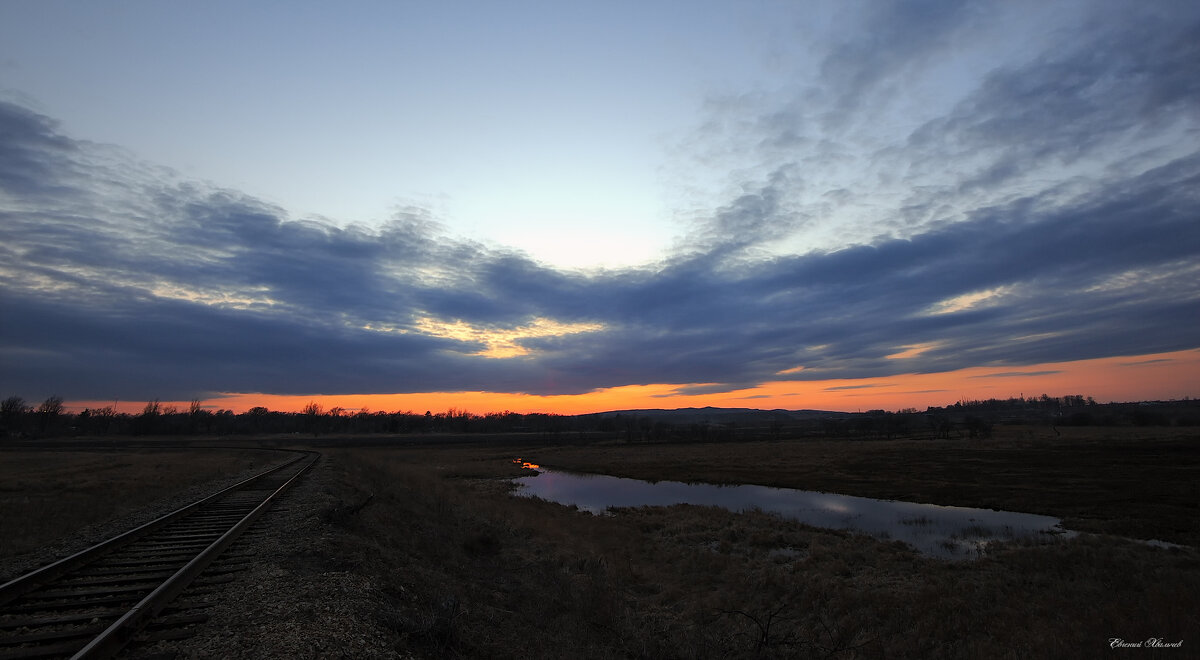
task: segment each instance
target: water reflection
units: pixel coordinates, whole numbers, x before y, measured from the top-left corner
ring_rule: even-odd
[[[731,485],[693,484],[670,481],[648,482],[634,479],[550,470],[526,462],[529,467],[538,469],[538,474],[515,479],[518,495],[540,498],[599,514],[612,507],[665,506],[684,504],[717,506],[736,512],[759,509],[815,526],[866,533],[880,539],[899,540],[928,555],[944,558],[975,557],[990,542],[1024,537],[1073,534],[1062,529],[1059,519],[1042,515],[896,501],[754,485]]]

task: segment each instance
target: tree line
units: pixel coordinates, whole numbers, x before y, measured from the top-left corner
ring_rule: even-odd
[[[209,410],[196,399],[183,409],[154,400],[147,402],[140,413],[118,412],[114,406],[88,408],[76,413],[66,412],[62,397],[53,396],[36,406],[29,405],[21,397],[11,396],[0,403],[0,437],[103,436],[130,435],[361,434],[462,433],[559,433],[578,430],[580,425],[574,417],[542,413],[493,412],[481,415],[453,408],[446,411],[417,413],[412,411],[375,412],[365,409],[351,411],[338,407],[327,409],[314,401],[298,412],[284,412],[257,406],[239,414],[227,409]]]
[[[997,424],[1036,424],[1058,426],[1200,426],[1200,400],[1102,404],[1081,395],[1058,397],[962,400],[949,406],[895,411],[873,410],[861,413],[831,413],[825,417],[788,420],[775,412],[763,411],[762,418],[736,422],[683,422],[632,414],[570,416],[546,413],[492,412],[480,415],[454,408],[441,412],[347,410],[311,402],[297,412],[281,412],[257,406],[239,414],[226,409],[210,410],[195,399],[184,409],[154,400],[147,402],[140,413],[118,412],[114,406],[92,407],[76,413],[67,411],[62,397],[52,396],[33,406],[17,395],[0,401],[0,438],[35,438],[60,436],[309,434],[318,435],[529,433],[557,436],[574,433],[641,443],[696,441],[718,442],[817,437],[856,439],[931,438],[988,438]]]

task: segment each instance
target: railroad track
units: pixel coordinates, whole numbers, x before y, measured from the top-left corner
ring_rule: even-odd
[[[201,622],[207,617],[195,607],[171,607],[171,602],[193,584],[193,591],[232,581],[238,557],[228,566],[205,570],[317,461],[318,453],[302,451],[299,457],[192,503],[137,528],[0,585],[0,659],[56,658],[104,658],[113,656],[153,621],[160,631]],[[171,638],[169,631],[159,638]]]

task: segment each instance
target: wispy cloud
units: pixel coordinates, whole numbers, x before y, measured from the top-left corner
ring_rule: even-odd
[[[1120,364],[1123,366],[1142,366],[1152,364],[1162,364],[1173,363],[1175,360],[1168,358],[1161,358],[1157,359],[1153,359],[1140,361],[1124,362]]]
[[[1016,371],[1000,372],[971,376],[971,378],[999,378],[1022,377],[1033,377],[1057,374],[1063,372],[1060,370],[1042,370],[1040,371]]]

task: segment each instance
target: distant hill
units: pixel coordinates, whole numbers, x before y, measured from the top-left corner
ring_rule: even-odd
[[[712,423],[716,424],[739,423],[769,423],[774,421],[785,422],[804,420],[840,418],[852,417],[852,413],[816,410],[788,410],[778,409],[768,410],[748,408],[731,408],[704,407],[700,408],[656,409],[635,409],[608,411],[581,415],[577,417],[609,418],[618,416],[646,418],[658,421],[683,424],[690,423]]]

